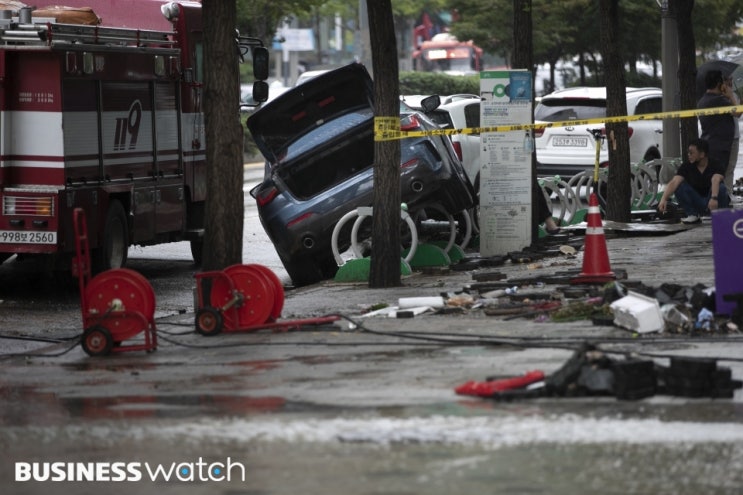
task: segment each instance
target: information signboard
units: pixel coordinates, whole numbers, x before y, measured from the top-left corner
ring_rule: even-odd
[[[506,132],[486,133],[481,134],[480,211],[480,251],[482,256],[503,255],[513,251],[518,251],[531,244],[532,188],[531,154],[533,150],[533,141],[529,132],[523,130]],[[532,123],[532,72],[525,70],[504,71],[485,71],[480,73],[481,109],[481,125],[485,127]]]

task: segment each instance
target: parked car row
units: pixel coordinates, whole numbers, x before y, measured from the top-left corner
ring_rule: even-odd
[[[535,132],[535,148],[537,155],[537,173],[541,176],[559,175],[566,179],[585,170],[592,170],[595,165],[595,141],[589,129],[602,128],[600,124],[548,128]],[[606,88],[577,87],[557,91],[541,98],[535,109],[535,123],[592,119],[606,117]],[[454,95],[444,98],[440,107],[427,115],[443,129],[475,128],[480,126],[480,99],[475,95]],[[630,122],[629,129],[630,161],[634,163],[662,158],[662,120],[647,119]],[[480,134],[454,134],[452,139],[463,166],[476,189],[479,185],[480,155]],[[662,109],[662,91],[658,88],[627,88],[627,115],[637,115],[659,113]],[[608,150],[606,140],[602,140],[599,162],[605,165],[608,161]]]
[[[374,117],[373,84],[367,71],[361,64],[353,64],[316,76],[284,93],[252,114],[247,120],[247,126],[266,161],[265,178],[250,192],[257,202],[260,220],[293,282],[297,287],[333,277],[338,268],[331,247],[332,232],[338,220],[351,209],[373,204]],[[400,187],[402,200],[412,212],[431,202],[436,202],[452,214],[471,208],[474,202],[474,191],[448,136],[406,138],[401,141]],[[434,130],[438,126],[423,114],[401,103],[400,125],[403,130]],[[346,249],[350,237],[341,235],[341,251]]]
[[[333,277],[337,269],[330,243],[334,226],[345,213],[358,207],[372,205],[374,144],[373,135],[374,106],[372,80],[361,64],[352,64],[332,71],[319,71],[264,105],[248,118],[247,126],[266,162],[264,180],[250,192],[257,202],[261,222],[294,284],[300,286]],[[476,134],[455,134],[450,136],[407,138],[401,141],[401,195],[411,211],[433,202],[440,203],[452,216],[473,207],[479,185],[480,157],[480,136]],[[534,134],[539,175],[561,175],[565,177],[593,168],[595,161],[595,142],[590,130],[601,125],[578,125],[545,129]],[[400,105],[400,128],[410,130],[480,128],[480,97],[476,95],[454,95],[439,97],[439,104],[423,109],[424,96],[403,96]],[[606,117],[606,89],[581,87],[557,91],[541,98],[535,109],[535,122],[575,121]],[[630,159],[634,162],[662,157],[662,120],[641,120],[630,124]],[[627,88],[628,115],[656,113],[661,111],[662,94],[659,88]],[[608,161],[608,146],[603,141],[600,162]],[[341,242],[347,244],[348,237],[341,236]]]

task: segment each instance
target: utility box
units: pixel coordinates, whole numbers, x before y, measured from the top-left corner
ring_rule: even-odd
[[[743,263],[740,263],[740,258],[743,251],[743,210],[717,210],[712,213],[712,233],[715,279],[715,293],[716,313],[721,314],[731,315],[738,304],[733,300],[728,301],[724,300],[725,296],[734,294],[743,293]]]

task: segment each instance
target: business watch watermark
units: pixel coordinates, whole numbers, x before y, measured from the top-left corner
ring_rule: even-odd
[[[228,457],[223,461],[207,461],[200,457],[196,460],[189,462],[156,463],[115,461],[111,462],[15,462],[15,482],[137,482],[141,481],[160,482],[244,482],[246,478],[246,466]]]

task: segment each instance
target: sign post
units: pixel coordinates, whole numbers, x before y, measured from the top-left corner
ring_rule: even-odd
[[[531,244],[532,186],[531,155],[534,145],[532,131],[516,131],[485,133],[481,135],[480,210],[480,251],[483,256],[502,255],[522,249]],[[523,125],[532,123],[532,76],[529,70],[512,70],[508,71],[485,71],[480,73],[481,109],[481,126]]]

